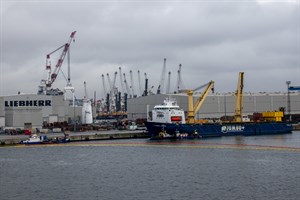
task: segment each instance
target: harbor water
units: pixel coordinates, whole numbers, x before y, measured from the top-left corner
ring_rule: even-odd
[[[87,200],[104,199],[120,199],[124,200],[141,199],[177,200],[188,199],[207,199],[222,200],[226,199],[235,200],[247,199],[256,200],[298,200],[300,196],[300,131],[295,131],[291,134],[262,136],[213,138],[194,140],[175,140],[153,141],[146,139],[113,140],[78,142],[63,144],[30,146],[26,145],[6,146],[0,147],[0,200],[36,200],[83,199]]]

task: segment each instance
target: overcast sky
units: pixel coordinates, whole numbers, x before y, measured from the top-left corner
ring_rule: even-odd
[[[175,90],[176,86],[178,65],[182,63],[182,79],[186,89],[193,89],[211,80],[215,80],[215,91],[220,93],[236,91],[238,75],[240,71],[245,71],[245,92],[286,92],[286,81],[290,80],[293,85],[300,85],[300,61],[299,57],[300,31],[300,11],[299,0],[289,1],[258,1],[254,0],[208,1],[195,0],[179,1],[132,0],[122,1],[90,1],[76,0],[26,1],[1,0],[1,36],[0,95],[10,95],[20,93],[36,93],[41,79],[47,79],[47,73],[45,69],[46,55],[68,41],[71,32],[76,30],[75,41],[71,45],[71,82],[75,88],[77,97],[82,99],[84,91],[83,82],[87,81],[87,89],[91,98],[96,90],[98,99],[104,96],[101,74],[105,74],[106,87],[108,89],[107,72],[113,80],[113,73],[121,67],[123,72],[127,74],[127,80],[130,86],[129,71],[133,70],[135,91],[139,94],[139,85],[136,72],[140,69],[142,86],[144,89],[144,72],[148,75],[150,87],[154,86],[155,92],[160,81],[163,67],[163,59],[167,57],[167,68],[165,80],[167,80],[167,73],[171,70],[171,91]],[[60,72],[52,88],[62,88],[66,85],[66,81]],[[57,52],[51,58],[53,68],[61,52]],[[67,75],[67,58],[62,65],[62,71]],[[120,82],[118,73],[117,80],[117,87],[121,90]]]

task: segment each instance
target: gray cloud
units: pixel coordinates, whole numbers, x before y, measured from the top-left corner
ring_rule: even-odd
[[[120,2],[72,1],[12,2],[1,0],[1,42],[0,95],[14,94],[18,91],[35,94],[40,80],[46,78],[45,67],[46,54],[68,41],[69,34],[77,29],[76,40],[71,46],[72,83],[76,88],[77,96],[83,97],[83,81],[87,81],[88,88],[91,94],[95,90],[99,95],[103,93],[101,74],[110,73],[111,78],[120,65],[129,78],[129,70],[133,70],[136,77],[137,70],[141,70],[142,84],[144,71],[148,74],[150,85],[158,86],[163,64],[163,58],[167,57],[167,71],[172,71],[172,88],[175,88],[178,65],[183,63],[182,75],[186,87],[194,88],[211,80],[215,81],[217,91],[222,92],[235,91],[238,71],[245,71],[245,90],[253,92],[266,91],[286,91],[285,80],[291,80],[294,85],[300,84],[299,43],[299,2],[286,3],[282,2],[265,3],[232,1],[217,2],[197,1],[163,1],[145,2],[128,1]],[[63,88],[65,84],[64,77],[60,73],[53,87]],[[65,61],[62,68],[65,73],[67,66]],[[135,76],[136,91],[139,85]],[[52,64],[56,62],[54,54]]]

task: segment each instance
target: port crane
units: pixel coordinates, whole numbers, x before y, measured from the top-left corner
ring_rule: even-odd
[[[196,122],[195,117],[197,113],[200,109],[209,92],[211,91],[214,92],[214,81],[211,80],[211,81],[203,85],[198,87],[193,90],[179,90],[179,92],[185,92],[188,96],[188,112],[187,123],[192,124]],[[194,92],[203,88],[206,87],[204,91],[197,100],[195,104],[193,102],[193,96]]]
[[[171,73],[169,70],[168,74],[168,78],[166,90],[166,94],[169,94],[170,92],[171,78]]]
[[[123,73],[125,86],[126,88],[127,93],[130,97],[131,98],[132,97],[130,89],[128,85],[128,83],[126,79],[126,75],[127,74]]]
[[[114,72],[114,77],[112,83],[112,94],[118,93],[117,92],[116,81],[117,75],[117,71]]]
[[[107,78],[109,85],[109,93],[113,90],[112,81],[110,77],[109,73],[107,73]]]
[[[120,66],[119,68],[119,74],[120,78],[121,90],[123,94],[125,90],[124,87],[124,82],[122,76],[122,70]]]
[[[133,99],[135,96],[135,92],[133,80],[133,73],[131,69],[129,73],[130,73],[130,80],[131,86],[130,86],[132,94]]]
[[[70,46],[72,41],[76,41],[74,39],[76,32],[77,31],[73,31],[70,36],[69,39],[69,41],[55,50],[50,53],[46,55],[46,70],[47,70],[49,75],[47,80],[42,80],[40,85],[39,88],[38,94],[51,94],[51,89],[52,85],[56,79],[58,74],[60,70],[66,55],[69,53]],[[53,71],[52,70],[51,66],[51,62],[50,58],[52,54],[60,50],[62,49],[64,49],[63,50],[57,62]],[[67,86],[71,87],[70,80],[70,66],[68,69],[68,75]]]
[[[177,72],[177,80],[176,91],[179,92],[180,92],[181,88],[185,88],[183,83],[181,75],[181,70],[182,66],[183,65],[179,64],[179,68]]]
[[[138,77],[139,89],[139,94],[142,95],[142,88],[141,83],[140,70],[138,70],[137,73],[138,73]]]
[[[243,101],[243,95],[244,79],[244,72],[239,72],[238,85],[237,84],[236,99],[235,112],[234,121],[237,122],[242,122],[242,117]]]
[[[145,89],[143,95],[143,96],[147,96],[148,94],[148,80],[147,73],[144,73],[145,79]]]
[[[102,79],[102,83],[104,91],[104,96],[108,95],[107,94],[107,92],[105,82],[104,74],[101,75]]]
[[[161,76],[160,83],[157,90],[157,94],[163,93],[164,87],[165,78],[166,70],[166,58],[164,58],[163,68]]]

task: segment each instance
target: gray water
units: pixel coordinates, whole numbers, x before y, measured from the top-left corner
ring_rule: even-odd
[[[158,142],[146,139],[95,141],[55,145],[6,147],[0,148],[0,199],[6,200],[69,199],[80,199],[84,200],[101,199],[123,199],[127,200],[138,199],[212,199],[216,200],[221,199],[245,199],[296,200],[300,199],[300,131],[292,134],[276,136],[213,138],[202,140],[165,141]]]

